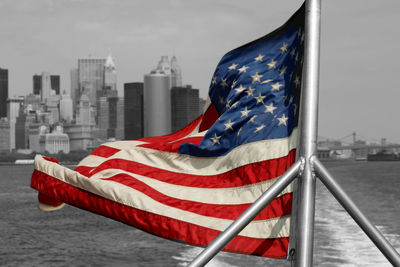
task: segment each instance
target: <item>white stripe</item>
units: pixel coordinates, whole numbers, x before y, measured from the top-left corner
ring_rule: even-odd
[[[145,211],[157,214],[212,229],[221,231],[225,229],[233,220],[222,219],[205,216],[171,207],[160,203],[140,192],[118,183],[96,179],[89,179],[78,173],[55,163],[44,160],[40,155],[35,156],[35,168],[40,171],[45,173],[57,179],[84,190],[113,201]],[[267,238],[288,237],[290,226],[290,216],[283,216],[283,217],[251,222],[239,235],[254,238]]]
[[[122,150],[107,158],[90,155],[81,161],[79,165],[82,166],[95,167],[110,159],[123,159],[138,162],[145,165],[174,172],[199,175],[214,175],[223,173],[242,166],[257,162],[283,157],[288,155],[289,151],[296,147],[297,133],[297,128],[294,128],[291,135],[287,138],[263,140],[242,145],[235,148],[226,155],[218,157],[198,157],[161,151],[153,149],[138,147],[128,148],[128,145]]]
[[[179,185],[174,185],[151,178],[117,169],[108,169],[95,174],[89,178],[92,179],[106,178],[123,173],[131,176],[141,181],[161,193],[170,197],[175,198],[211,204],[247,204],[252,203],[275,182],[277,178],[253,184],[238,187],[226,188],[197,188]],[[292,192],[292,186],[290,185],[285,188],[279,196]]]

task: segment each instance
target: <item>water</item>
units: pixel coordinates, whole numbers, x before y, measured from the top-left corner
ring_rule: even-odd
[[[0,266],[178,266],[184,266],[199,253],[201,249],[162,239],[110,219],[66,205],[62,210],[49,213],[40,212],[36,207],[36,192],[29,187],[30,177],[33,170],[31,166],[0,166]],[[327,167],[359,207],[400,252],[400,162],[326,162]],[[325,188],[322,184],[317,183],[317,192],[314,261],[314,266],[332,267],[341,266],[391,266]],[[290,266],[290,262],[221,252],[208,266]]]

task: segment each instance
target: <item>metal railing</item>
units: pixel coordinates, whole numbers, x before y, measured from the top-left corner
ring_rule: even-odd
[[[314,225],[316,178],[318,177],[384,255],[392,265],[400,267],[400,255],[357,207],[315,156],[317,143],[319,63],[320,24],[321,0],[306,0],[305,37],[305,51],[302,93],[300,107],[300,127],[297,160],[289,169],[240,216],[196,257],[189,266],[193,267],[204,266],[238,234],[287,186],[298,176],[298,205],[294,261],[296,267],[312,267]]]

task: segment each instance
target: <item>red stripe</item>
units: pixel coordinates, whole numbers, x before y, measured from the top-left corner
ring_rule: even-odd
[[[211,103],[209,107],[207,109],[204,114],[203,119],[201,123],[199,128],[199,132],[201,132],[210,128],[219,117],[218,111],[217,110],[213,104]]]
[[[190,137],[188,138],[181,139],[179,140],[174,142],[166,143],[152,143],[139,145],[138,147],[142,147],[154,149],[161,151],[168,152],[178,153],[179,146],[184,143],[191,143],[197,145],[199,145],[203,137]]]
[[[183,174],[145,165],[140,163],[123,159],[109,159],[93,169],[90,173],[91,176],[103,170],[110,169],[118,169],[148,177],[164,182],[172,184],[192,187],[209,188],[227,188],[253,184],[275,178],[281,176],[294,162],[296,154],[296,150],[291,150],[287,156],[275,159],[245,165],[221,174],[204,176],[204,175]],[[78,167],[80,172],[83,168]]]
[[[201,115],[189,124],[180,130],[176,132],[166,135],[162,136],[146,137],[136,140],[150,143],[155,143],[159,142],[164,143],[174,141],[176,140],[184,137],[191,133],[197,126],[201,121],[202,117],[202,115]]]
[[[182,199],[174,198],[161,193],[153,188],[129,175],[125,174],[119,174],[112,177],[105,179],[106,180],[114,181],[134,189],[165,205],[187,211],[206,216],[233,220],[242,214],[251,204],[230,205],[214,204],[210,204]],[[272,218],[275,218],[290,214],[292,205],[292,200],[291,193],[285,194],[273,200],[254,220],[264,220]]]
[[[74,206],[114,219],[156,235],[173,240],[180,240],[190,245],[201,246],[205,246],[215,238],[221,232],[193,224],[136,209],[101,197],[72,186],[39,171],[35,170],[32,176],[31,186],[40,192]],[[286,258],[289,238],[259,239],[240,236],[236,236],[224,249],[226,251],[276,258]]]
[[[106,158],[111,156],[120,151],[120,149],[113,148],[105,145],[101,145],[89,154],[102,157],[104,157]]]

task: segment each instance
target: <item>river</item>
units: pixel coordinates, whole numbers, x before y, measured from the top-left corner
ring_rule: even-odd
[[[33,170],[33,166],[0,166],[0,266],[186,266],[202,249],[162,239],[110,219],[66,205],[62,210],[48,213],[40,212],[36,207],[37,192],[29,187],[30,177]],[[360,162],[344,161],[323,163],[360,208],[396,248],[400,252],[400,162]],[[314,266],[334,267],[339,266],[391,266],[322,184],[318,181],[317,188],[315,224]],[[206,266],[291,266],[291,262],[229,253],[221,253]]]

